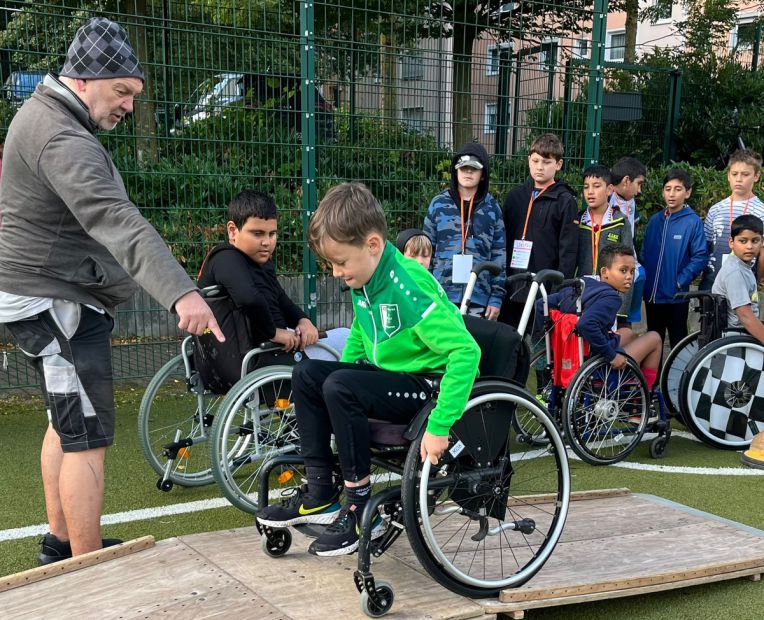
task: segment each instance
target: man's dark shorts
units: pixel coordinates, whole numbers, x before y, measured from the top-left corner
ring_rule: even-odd
[[[56,300],[54,308],[28,319],[6,324],[19,347],[28,357],[40,376],[50,422],[58,435],[64,452],[77,452],[111,445],[113,441],[115,418],[111,357],[111,333],[113,326],[112,318],[80,304]]]

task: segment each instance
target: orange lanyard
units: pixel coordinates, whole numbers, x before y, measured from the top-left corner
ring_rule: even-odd
[[[623,206],[621,203],[620,198],[616,192],[614,192],[615,199],[618,207],[624,213],[626,217],[629,221],[630,212],[629,205],[629,201],[625,201]]]
[[[591,227],[591,241],[592,247],[593,275],[597,275],[598,253],[601,233],[609,208],[604,213],[600,224],[596,224],[590,211],[587,207],[587,212],[589,216]]]
[[[543,188],[535,196],[535,198],[532,190],[530,198],[528,205],[522,237],[522,240],[525,240],[530,216],[532,211],[535,200],[544,192],[548,188]]]
[[[733,215],[733,198],[731,194],[730,199],[729,215],[730,223],[730,231],[732,227]],[[749,203],[753,195],[750,195],[746,201],[741,215],[746,215],[749,205]]]
[[[472,210],[474,203],[474,198],[469,200],[469,205],[466,228],[465,229],[464,216],[464,202],[460,195],[461,225],[462,249],[462,254],[464,254],[466,249],[466,241],[469,235],[469,229],[471,222],[471,218]]]

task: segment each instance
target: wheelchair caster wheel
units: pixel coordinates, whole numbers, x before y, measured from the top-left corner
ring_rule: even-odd
[[[655,437],[651,442],[649,448],[650,456],[655,459],[663,458],[665,454],[667,442],[666,437]]]
[[[157,480],[156,485],[157,489],[164,492],[168,492],[172,490],[174,483],[170,480],[164,480],[161,478]]]
[[[361,610],[367,615],[374,618],[386,615],[392,607],[394,600],[394,594],[391,585],[384,581],[376,581],[375,588],[378,602],[374,602],[366,590],[361,595]]]
[[[261,535],[261,548],[265,554],[271,557],[280,557],[287,553],[292,544],[292,536],[289,530],[284,529],[273,530],[268,534]]]

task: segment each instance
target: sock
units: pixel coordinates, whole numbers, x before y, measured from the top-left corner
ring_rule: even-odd
[[[332,500],[336,497],[336,492],[333,480],[333,476],[331,467],[312,467],[306,466],[306,474],[309,492],[310,497],[318,503],[325,503]]]
[[[642,372],[646,381],[648,391],[652,391],[654,385],[657,378],[658,370],[655,368],[642,368]]]
[[[346,506],[355,511],[359,518],[367,502],[371,495],[371,486],[369,481],[364,485],[352,488],[348,487],[345,487],[346,497]]]

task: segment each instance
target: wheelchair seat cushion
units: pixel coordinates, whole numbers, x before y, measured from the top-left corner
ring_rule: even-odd
[[[464,318],[466,327],[481,349],[481,357],[479,365],[480,375],[484,377],[489,376],[504,378],[524,385],[528,376],[530,363],[528,350],[517,331],[510,325],[467,315]]]
[[[403,436],[408,427],[406,424],[397,424],[375,419],[369,419],[369,432],[370,444],[375,447],[392,447],[405,446],[408,442]]]

